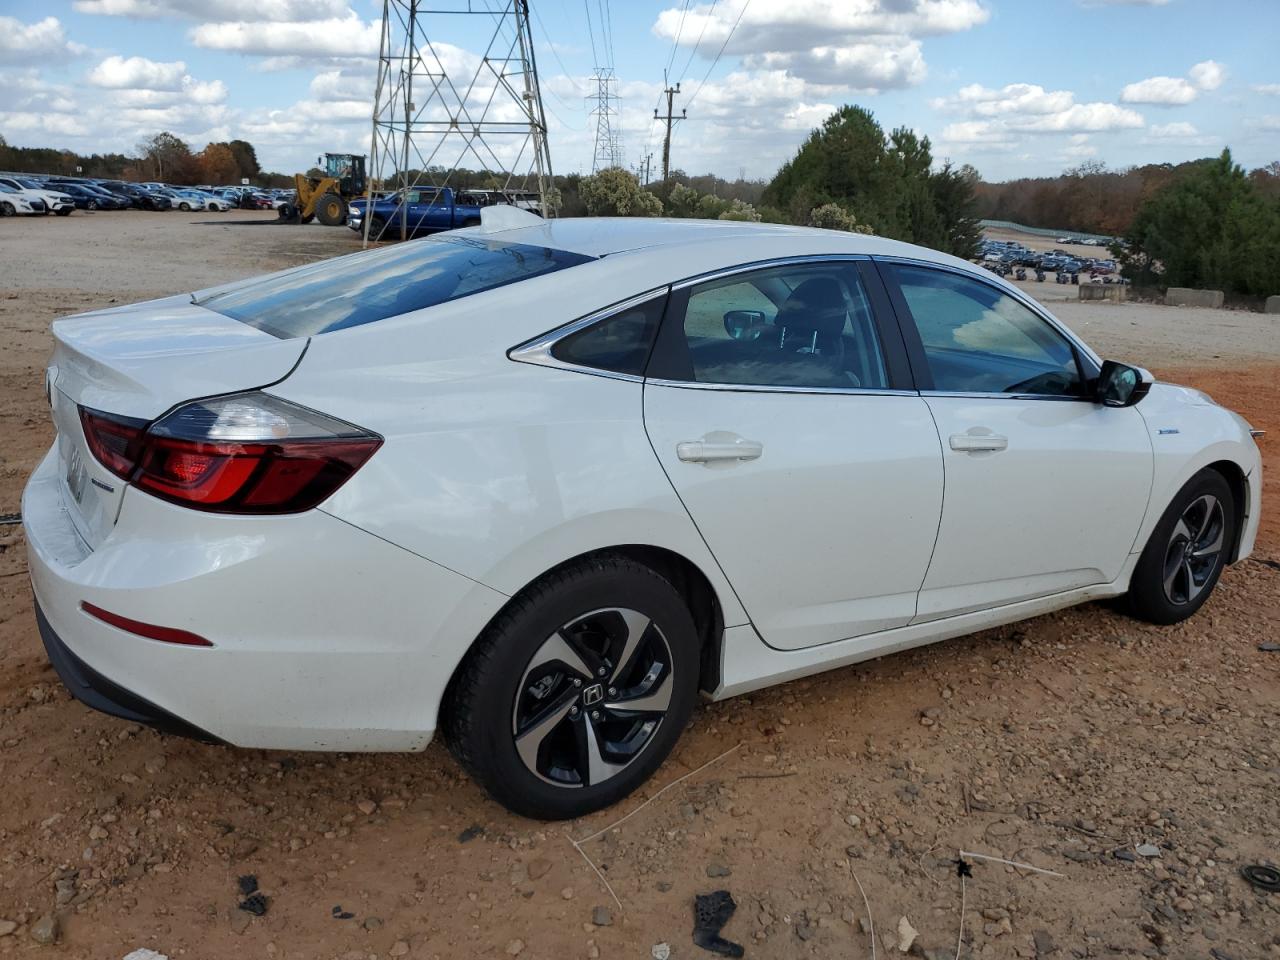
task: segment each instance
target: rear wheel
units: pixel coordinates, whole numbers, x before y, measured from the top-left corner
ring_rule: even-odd
[[[316,204],[315,210],[316,216],[323,225],[330,226],[337,226],[342,225],[346,222],[347,214],[347,206],[345,202],[340,196],[327,192]]]
[[[1189,618],[1206,602],[1216,585],[1234,545],[1237,506],[1230,486],[1219,472],[1207,468],[1193,477],[1176,495],[1156,526],[1135,568],[1128,596],[1128,608],[1137,617],[1158,624],[1172,624]]]
[[[285,222],[298,222],[298,211],[296,207],[289,203],[284,203],[278,209],[278,219]]]
[[[452,682],[442,717],[446,740],[458,760],[496,800],[518,814],[541,819],[568,819],[600,809],[625,797],[648,779],[668,755],[688,721],[696,699],[699,660],[697,631],[683,598],[663,576],[622,556],[606,556],[569,566],[542,579],[508,604],[477,642]]]

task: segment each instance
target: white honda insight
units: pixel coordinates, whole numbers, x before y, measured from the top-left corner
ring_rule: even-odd
[[[22,501],[39,626],[51,660],[74,695],[104,712],[244,747],[337,751],[422,750],[439,728],[460,761],[501,804],[535,818],[573,817],[616,801],[646,781],[673,747],[700,694],[716,699],[1093,599],[1125,595],[1134,615],[1161,624],[1189,617],[1208,599],[1224,566],[1250,554],[1258,525],[1262,466],[1248,423],[1195,390],[1154,382],[1142,369],[1102,360],[1034,301],[987,271],[930,250],[864,235],[736,222],[588,219],[543,221],[513,208],[492,208],[483,225],[167,299],[58,320],[47,384],[58,439],[29,481]]]

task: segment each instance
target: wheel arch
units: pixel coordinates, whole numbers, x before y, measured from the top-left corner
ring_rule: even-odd
[[[456,682],[477,642],[495,621],[505,614],[509,606],[542,580],[568,567],[606,556],[621,556],[657,572],[670,582],[684,599],[694,620],[700,644],[699,661],[699,689],[706,695],[717,689],[721,681],[721,658],[723,650],[724,616],[720,600],[710,579],[694,561],[671,549],[648,544],[631,543],[613,545],[590,550],[568,558],[543,571],[514,593],[488,620],[466,647],[454,665],[440,703],[442,712],[451,703]]]
[[[1249,485],[1244,472],[1240,465],[1233,460],[1220,459],[1206,465],[1203,469],[1212,470],[1220,474],[1228,484],[1235,500],[1236,510],[1232,540],[1227,562],[1234,563],[1238,559],[1246,521],[1251,512]]]

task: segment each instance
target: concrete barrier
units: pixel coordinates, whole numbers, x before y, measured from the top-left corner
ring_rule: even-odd
[[[1280,295],[1274,295],[1268,297],[1265,302],[1264,312],[1268,314],[1280,314]]]
[[[1078,289],[1078,299],[1082,301],[1098,301],[1103,300],[1117,303],[1126,302],[1128,286],[1120,284],[1105,284],[1081,283]]]
[[[1165,300],[1166,305],[1173,306],[1184,306],[1214,308],[1222,308],[1224,303],[1224,292],[1219,290],[1205,290],[1189,288],[1179,288],[1171,287],[1166,291]]]

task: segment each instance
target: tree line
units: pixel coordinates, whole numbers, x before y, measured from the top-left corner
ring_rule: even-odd
[[[1178,164],[1158,163],[1111,170],[1102,162],[1090,161],[1069,169],[1057,177],[1023,178],[999,183],[977,182],[975,191],[977,215],[985,219],[1006,220],[1033,227],[1119,236],[1127,232],[1144,205],[1162,191],[1196,170],[1205,161],[1199,160]],[[1248,172],[1248,178],[1263,196],[1280,197],[1280,160]]]
[[[886,134],[869,110],[847,105],[829,116],[769,182],[748,193],[750,181],[737,180],[738,197],[703,191],[677,178],[643,187],[633,175],[616,167],[581,179],[578,192],[589,215],[666,216],[775,222],[871,233],[927,246],[963,257],[975,256],[980,233],[975,214],[977,171],[970,167],[956,168],[946,162],[935,168],[929,139],[903,127]]]
[[[0,135],[0,169],[9,171],[123,180],[136,182],[157,181],[180,185],[211,184],[238,184],[243,178],[258,186],[286,186],[292,184],[292,176],[262,171],[252,144],[240,139],[208,144],[198,152],[183,140],[170,132],[161,132],[138,142],[135,154],[107,153],[80,154],[64,149],[10,146]]]

